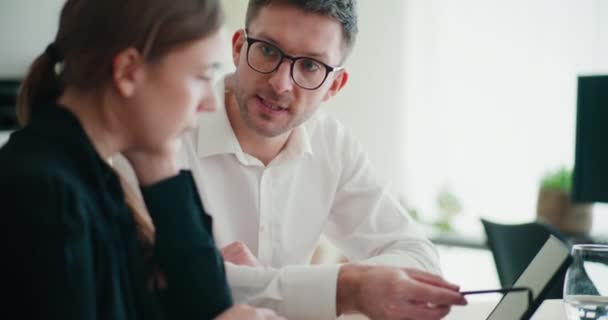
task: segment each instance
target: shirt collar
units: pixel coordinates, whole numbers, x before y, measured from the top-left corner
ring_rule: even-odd
[[[218,109],[214,112],[203,114],[200,118],[196,138],[196,147],[197,155],[201,158],[223,154],[234,154],[238,156],[244,154],[229,121],[223,95],[220,95]]]
[[[206,158],[214,155],[229,154],[234,154],[242,163],[248,163],[247,158],[249,157],[243,151],[230,123],[224,101],[224,95],[220,95],[221,97],[218,109],[214,112],[205,114],[200,117],[196,138],[196,151],[199,158]],[[305,124],[301,124],[293,130],[283,151],[290,157],[297,157],[304,154],[313,155],[312,146],[310,142],[311,138]]]
[[[310,140],[311,139],[306,126],[303,124],[301,124],[292,131],[285,147],[284,151],[288,153],[294,157],[307,154],[312,156],[313,152]]]

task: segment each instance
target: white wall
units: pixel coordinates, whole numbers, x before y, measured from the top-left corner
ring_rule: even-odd
[[[608,74],[608,1],[600,0],[594,0],[594,11],[595,15],[593,20],[594,22],[594,52],[593,65],[596,71]]]
[[[326,105],[325,109],[339,119],[350,128],[366,150],[380,177],[391,184],[395,191],[403,190],[405,186],[402,178],[405,174],[404,140],[402,128],[406,105],[404,89],[405,77],[404,71],[406,53],[404,44],[405,34],[404,18],[406,2],[401,0],[385,0],[379,1],[359,0],[358,4],[359,22],[359,33],[354,50],[346,65],[350,75],[350,81],[341,93]]]
[[[224,0],[223,3],[226,14],[226,21],[225,26],[228,34],[231,36],[234,31],[240,28],[244,28],[245,20],[245,15],[248,1],[244,0],[235,1],[231,0]]]
[[[594,50],[593,65],[595,73],[599,73],[608,74],[608,1],[600,0],[594,0]],[[592,233],[605,235],[608,235],[608,204],[594,204],[594,217]]]
[[[30,64],[36,56],[43,52],[47,45],[54,39],[58,27],[59,15],[65,0],[0,0],[0,41],[2,48],[0,52],[0,78],[10,78],[15,77],[20,78],[24,76]],[[233,31],[244,24],[244,17],[247,1],[223,1],[227,14],[226,28],[226,45],[228,45]],[[226,51],[225,58],[225,68],[230,69],[232,64],[230,58],[228,48],[221,48]]]
[[[576,77],[580,74],[599,72],[602,68],[598,48],[605,48],[608,40],[600,18],[608,15],[598,13],[598,8],[607,6],[599,1],[539,0],[458,0],[410,0],[406,20],[408,24],[406,65],[407,109],[404,122],[406,153],[406,178],[410,197],[424,214],[434,214],[436,193],[444,184],[450,186],[463,202],[465,213],[475,218],[481,216],[504,222],[522,222],[534,219],[538,181],[545,172],[560,166],[573,164],[576,105]]]
[[[224,8],[226,15],[226,20],[223,29],[225,36],[225,51],[222,69],[221,72],[226,73],[234,71],[234,65],[232,61],[230,44],[232,36],[236,30],[244,28],[245,16],[248,1],[242,0],[232,1],[234,0],[223,1]]]
[[[60,10],[65,0],[0,0],[0,78],[23,77],[29,66],[36,56],[42,53],[48,44],[54,39],[58,24]]]

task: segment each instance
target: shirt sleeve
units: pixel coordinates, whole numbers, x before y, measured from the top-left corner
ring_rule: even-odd
[[[179,175],[148,187],[142,188],[142,194],[156,227],[155,254],[160,267],[167,279],[167,288],[163,298],[167,314],[173,319],[210,319],[215,317],[232,305],[232,299],[225,275],[223,261],[214,244],[209,223],[205,224],[204,219],[210,218],[204,213],[190,173],[183,170]]]
[[[367,158],[359,144],[347,136],[336,156],[342,159],[342,173],[328,222],[325,229],[325,234],[344,254],[350,261],[357,262],[415,268],[438,274],[440,273],[438,253],[432,243],[426,238],[417,224],[405,211],[390,193],[387,185],[378,180]]]
[[[236,302],[274,309],[281,315],[291,320],[306,319],[328,320],[336,318],[336,298],[337,278],[340,267],[339,265],[295,266],[288,266],[279,269],[239,266],[230,263],[226,263],[227,276]]]
[[[1,313],[18,314],[20,318],[85,319],[96,319],[98,313],[96,299],[96,292],[93,254],[94,250],[90,238],[89,222],[79,212],[65,185],[56,179],[44,177],[19,177],[15,179],[3,179],[0,183],[0,193],[2,197],[2,208],[3,224],[6,228],[2,233],[5,238],[2,242],[3,264],[6,268],[3,290],[9,294]]]

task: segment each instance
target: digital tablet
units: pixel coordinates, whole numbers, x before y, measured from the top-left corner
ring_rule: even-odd
[[[566,244],[554,236],[550,236],[531,262],[513,285],[514,288],[528,288],[531,293],[531,302],[526,292],[510,292],[506,293],[487,318],[487,320],[510,320],[519,319],[526,320],[530,318],[542,303],[545,292],[553,278],[559,274],[570,265],[571,261],[570,251]]]

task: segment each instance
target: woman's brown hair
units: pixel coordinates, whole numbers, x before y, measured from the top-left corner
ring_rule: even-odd
[[[54,102],[66,87],[74,87],[85,92],[96,92],[108,85],[112,79],[112,60],[118,53],[128,48],[136,48],[149,63],[157,61],[169,52],[192,41],[207,37],[219,29],[223,21],[220,0],[67,0],[61,12],[58,32],[51,46],[33,62],[20,90],[17,103],[17,114],[21,125],[26,125],[37,108],[43,108],[46,102]],[[139,235],[146,247],[150,247],[154,241],[154,228],[145,207],[132,198],[128,189],[123,186],[127,202],[133,212]]]

